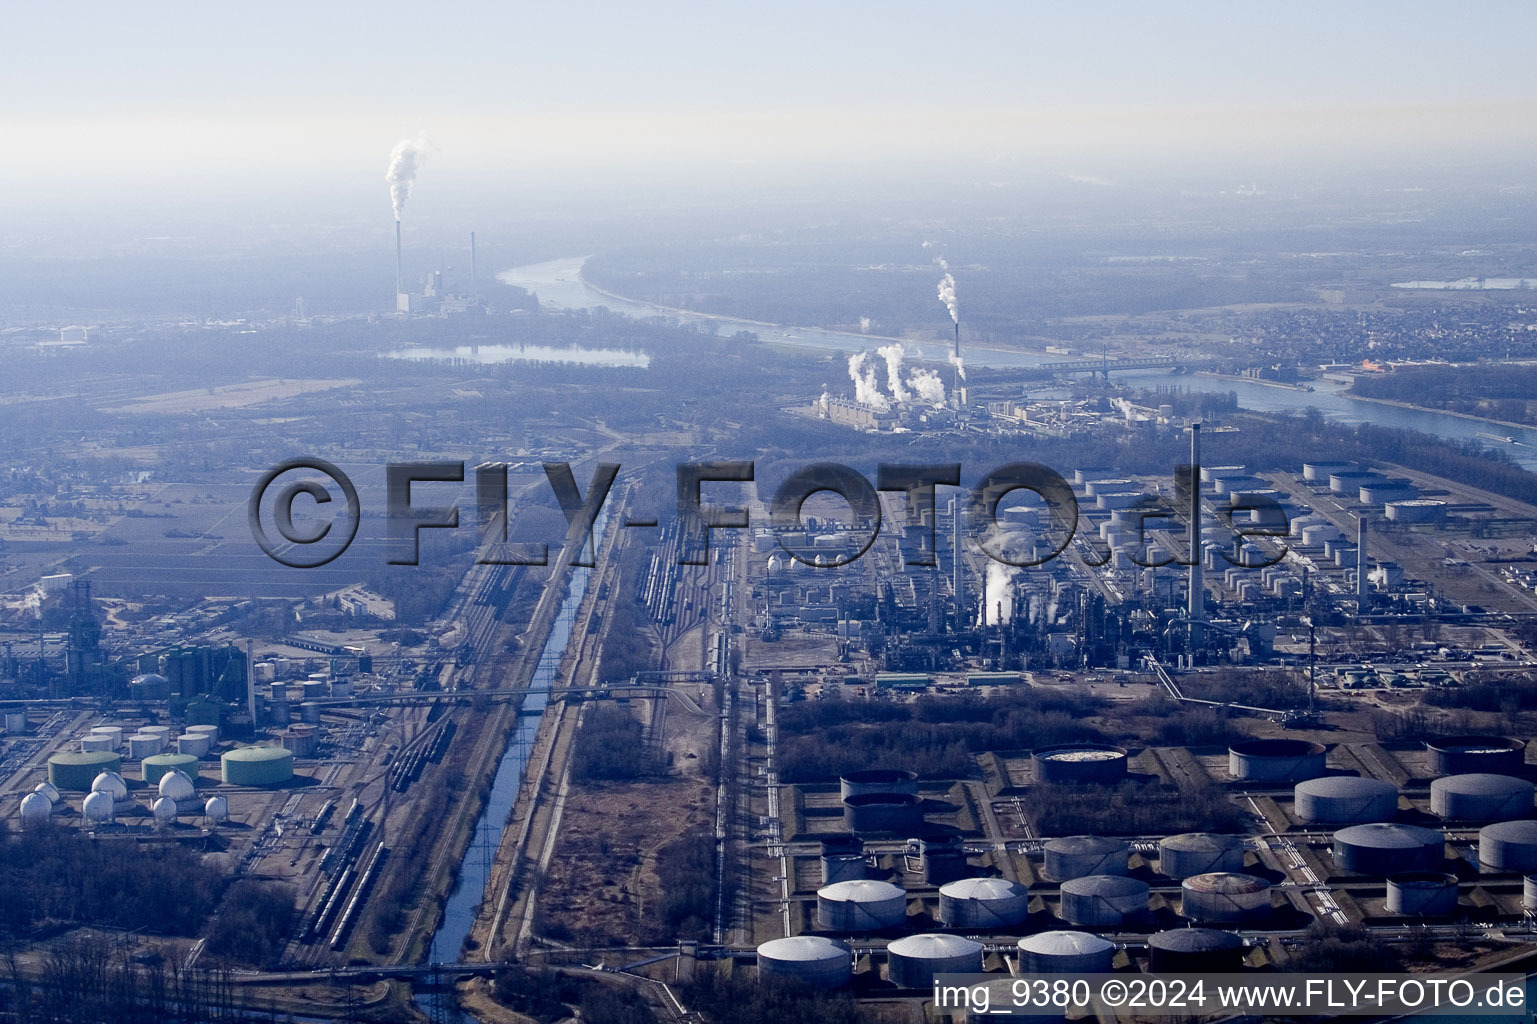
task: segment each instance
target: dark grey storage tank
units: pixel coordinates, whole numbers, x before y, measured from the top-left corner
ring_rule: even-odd
[[[1244,943],[1242,937],[1233,932],[1194,927],[1167,930],[1153,934],[1148,941],[1151,971],[1159,973],[1231,973],[1241,970],[1243,962]]]
[[[923,823],[921,799],[917,795],[900,793],[863,793],[844,799],[844,821],[847,828],[856,834],[889,833],[906,835],[919,831]]]
[[[917,774],[909,770],[880,768],[854,771],[847,773],[840,777],[841,798],[870,793],[896,793],[917,794]]]
[[[1425,742],[1430,770],[1436,776],[1476,773],[1488,773],[1502,775],[1517,775],[1525,769],[1525,743],[1516,738],[1462,735]]]
[[[1445,776],[1434,780],[1431,785],[1430,804],[1432,813],[1449,820],[1502,821],[1530,817],[1534,808],[1534,793],[1537,789],[1532,782],[1512,776],[1480,773]]]
[[[1265,782],[1299,782],[1323,776],[1326,770],[1326,748],[1321,744],[1300,739],[1276,738],[1243,741],[1229,746],[1229,773],[1235,780]]]
[[[1035,749],[1031,755],[1036,781],[1064,784],[1113,784],[1125,779],[1128,769],[1127,751],[1119,747],[1096,744],[1069,744]]]
[[[1445,858],[1445,838],[1440,832],[1410,824],[1382,822],[1352,826],[1338,831],[1333,836],[1333,853],[1336,866],[1345,871],[1366,875],[1383,876],[1410,872],[1439,870]]]

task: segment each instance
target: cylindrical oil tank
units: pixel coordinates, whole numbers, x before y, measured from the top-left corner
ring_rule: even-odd
[[[840,789],[842,798],[871,793],[895,793],[917,795],[917,774],[908,770],[878,768],[850,772],[840,777]]]
[[[953,881],[940,887],[939,921],[948,928],[972,931],[991,931],[1016,926],[1025,920],[1029,912],[1030,895],[1026,887],[1014,881],[997,877],[979,877]]]
[[[142,777],[143,781],[149,784],[158,784],[167,773],[173,771],[181,771],[190,778],[195,778],[198,773],[198,759],[188,754],[174,753],[162,753],[144,759],[141,765]]]
[[[310,701],[324,699],[327,695],[329,684],[323,680],[308,680],[301,685],[301,700]]]
[[[204,733],[209,735],[211,744],[219,742],[219,726],[211,724],[190,724],[186,727],[185,732],[190,733]]]
[[[313,701],[308,701],[301,704],[300,709],[300,716],[302,722],[310,724],[320,724],[322,715],[322,705]]]
[[[1164,838],[1159,843],[1159,870],[1164,876],[1181,879],[1212,872],[1240,872],[1244,868],[1246,849],[1244,841],[1240,836],[1209,833],[1185,833]]]
[[[1109,973],[1113,967],[1114,945],[1109,941],[1094,934],[1071,930],[1054,930],[1020,938],[1017,944],[1020,951],[1020,974],[1048,973]]]
[[[95,778],[102,772],[119,772],[121,768],[121,759],[116,753],[108,751],[58,752],[48,759],[48,782],[59,790],[68,790],[82,792],[89,791]]]
[[[1525,743],[1521,740],[1502,737],[1472,736],[1462,735],[1425,742],[1430,770],[1436,776],[1482,773],[1505,775],[1516,775],[1522,772],[1525,764]]]
[[[90,735],[80,738],[80,751],[85,752],[116,751],[116,746],[109,736],[100,736]]]
[[[263,746],[247,746],[228,751],[221,756],[221,776],[226,784],[246,786],[262,786],[277,785],[292,781],[294,753],[281,747]]]
[[[26,712],[9,711],[4,713],[4,728],[7,735],[16,736],[26,732]]]
[[[1522,819],[1491,824],[1480,829],[1478,854],[1480,871],[1488,873],[1537,873],[1537,821]]]
[[[760,979],[792,980],[810,988],[828,990],[842,987],[851,981],[853,962],[850,948],[841,942],[821,936],[799,935],[767,941],[757,947],[757,965]]]
[[[1253,875],[1231,872],[1212,872],[1190,876],[1182,884],[1182,908],[1184,916],[1192,920],[1205,923],[1236,924],[1250,922],[1267,916],[1271,910],[1270,883]]]
[[[1445,776],[1432,781],[1430,796],[1431,812],[1444,819],[1501,821],[1530,817],[1534,806],[1534,786],[1532,782],[1511,776],[1482,773]]]
[[[1061,887],[1061,917],[1070,924],[1098,927],[1113,927],[1121,925],[1127,918],[1148,910],[1149,888],[1147,883],[1122,875],[1092,875],[1065,881]]]
[[[823,887],[817,891],[817,924],[820,929],[839,932],[861,932],[885,930],[900,925],[906,918],[906,892],[890,882],[871,880],[852,880]]]
[[[1351,826],[1337,831],[1333,838],[1333,854],[1336,865],[1341,870],[1365,875],[1382,876],[1414,871],[1432,871],[1440,868],[1445,856],[1445,838],[1440,832],[1411,824],[1385,822]]]
[[[121,726],[96,726],[91,729],[90,735],[110,739],[114,750],[121,745],[124,733]]]
[[[1129,870],[1129,845],[1121,840],[1096,836],[1069,836],[1049,840],[1044,844],[1045,862],[1045,876],[1050,879],[1062,881],[1093,875],[1126,875]]]
[[[1300,739],[1277,738],[1246,740],[1229,746],[1229,773],[1236,780],[1263,782],[1300,782],[1324,776],[1325,771],[1326,749],[1322,744]]]
[[[1528,875],[1523,878],[1523,886],[1522,907],[1528,911],[1537,911],[1537,875]]]
[[[139,734],[160,736],[164,742],[171,735],[172,731],[170,727],[161,725],[146,725],[141,727],[137,731]]]
[[[932,989],[936,975],[950,973],[981,973],[984,951],[982,944],[960,936],[944,934],[918,934],[894,940],[887,946],[888,980],[899,989]]]
[[[959,835],[951,835],[940,838],[922,840],[920,845],[921,861],[925,884],[937,886],[966,877],[970,872],[962,839]]]
[[[318,738],[312,727],[302,727],[296,725],[287,730],[283,737],[283,745],[297,757],[313,757],[318,747]]]
[[[198,758],[207,755],[211,747],[210,737],[206,734],[198,733],[184,733],[177,738],[177,753]]]
[[[1032,762],[1036,781],[1069,784],[1113,784],[1126,778],[1128,767],[1127,751],[1121,747],[1093,744],[1078,744],[1038,748],[1032,752]]]
[[[1387,820],[1396,816],[1398,804],[1398,789],[1390,783],[1375,779],[1353,776],[1327,776],[1298,783],[1294,789],[1294,809],[1298,818],[1305,822],[1370,822]]]
[[[1458,911],[1458,882],[1455,875],[1438,872],[1408,872],[1387,877],[1386,910],[1391,914],[1410,916],[1450,916]]]
[[[330,696],[337,698],[348,697],[352,695],[354,690],[354,684],[352,680],[346,677],[333,679],[330,685]]]
[[[922,823],[922,801],[917,795],[905,793],[878,792],[858,794],[844,799],[844,821],[847,828],[855,834],[878,833],[909,834],[920,830]]]
[[[1155,933],[1149,937],[1150,969],[1156,973],[1232,973],[1242,968],[1244,941],[1237,933],[1206,928],[1192,927],[1172,929]]]
[[[160,735],[141,733],[134,733],[127,738],[129,758],[141,759],[153,756],[162,752],[164,747],[164,740]]]
[[[821,841],[821,865],[822,885],[826,886],[838,882],[863,879],[866,873],[866,862],[863,852],[863,841],[854,836],[843,836]]]

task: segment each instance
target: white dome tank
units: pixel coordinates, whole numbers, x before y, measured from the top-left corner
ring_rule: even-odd
[[[94,791],[84,798],[82,806],[82,815],[87,822],[98,823],[109,822],[113,820],[115,812],[115,805],[113,797],[109,793],[102,791]]]
[[[61,797],[60,791],[49,782],[45,781],[40,783],[34,788],[34,792],[45,797],[51,803],[57,803]]]
[[[982,944],[960,936],[944,934],[919,934],[896,939],[888,945],[888,980],[900,989],[932,989],[936,975],[946,973],[981,973],[984,951]]]
[[[993,930],[1017,925],[1027,917],[1030,897],[1026,886],[1004,878],[980,877],[954,881],[940,887],[939,919],[946,927],[969,930]]]
[[[229,812],[227,799],[222,796],[213,796],[207,800],[204,806],[205,817],[216,823],[221,823],[228,820]]]
[[[40,824],[47,821],[51,816],[53,808],[52,802],[40,793],[33,792],[24,797],[20,802],[19,810],[21,819],[24,825]]]
[[[104,793],[114,800],[126,800],[128,793],[126,782],[120,774],[115,772],[101,772],[92,783],[91,789],[92,793]]]
[[[757,962],[759,978],[792,979],[811,988],[834,989],[848,984],[852,974],[852,956],[849,947],[842,942],[819,936],[799,935],[767,941],[757,947]]]
[[[189,800],[194,798],[196,790],[192,779],[183,772],[177,769],[173,769],[162,776],[158,784],[158,793],[162,797],[177,801]]]
[[[1106,973],[1111,972],[1115,946],[1109,941],[1091,933],[1069,930],[1055,930],[1024,937],[1018,941],[1021,973]]]
[[[166,826],[174,822],[178,814],[176,801],[167,797],[160,797],[154,801],[151,809],[156,826]]]
[[[906,892],[901,888],[886,881],[868,880],[849,880],[818,889],[817,923],[819,928],[840,932],[875,931],[895,927],[906,918]]]

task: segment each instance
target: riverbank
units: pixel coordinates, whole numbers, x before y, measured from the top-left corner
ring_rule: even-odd
[[[1418,412],[1449,416],[1475,422],[1501,426],[1521,430],[1530,430],[1537,429],[1537,424],[1526,424],[1513,421],[1508,421],[1466,413],[1394,400],[1360,395],[1351,389],[1346,389],[1342,394],[1353,400],[1383,405]]]

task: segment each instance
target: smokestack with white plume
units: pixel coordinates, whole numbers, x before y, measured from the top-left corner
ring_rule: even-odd
[[[891,403],[882,393],[876,380],[876,372],[874,367],[866,366],[869,353],[859,352],[850,356],[848,362],[849,375],[854,385],[856,401],[880,412],[888,411]]]
[[[904,350],[900,343],[892,343],[878,349],[876,353],[883,358],[886,363],[888,387],[895,402],[901,404],[908,402],[910,397],[901,379],[901,374]]]
[[[392,149],[385,181],[389,184],[394,215],[397,222],[401,219],[404,207],[411,194],[416,176],[432,144],[423,133],[414,139],[402,139]]]

